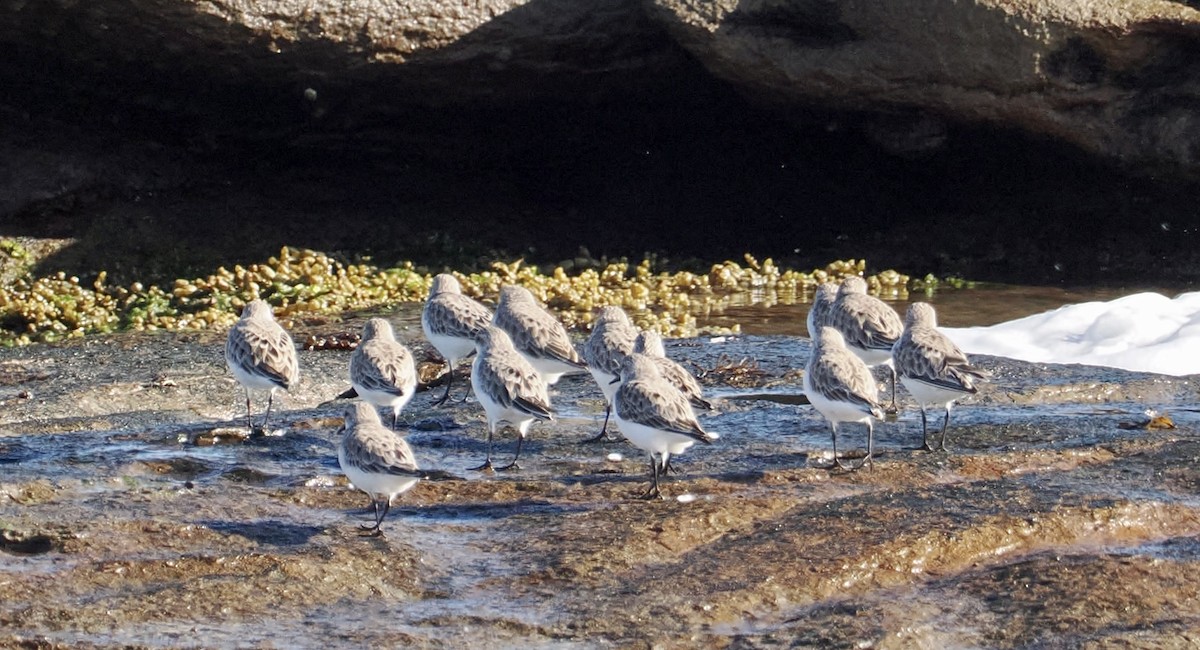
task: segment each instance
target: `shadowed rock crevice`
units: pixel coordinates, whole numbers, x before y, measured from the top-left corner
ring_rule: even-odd
[[[751,9],[740,7],[729,14],[727,21],[732,27],[753,31],[764,37],[787,39],[805,47],[831,47],[859,39],[853,29],[840,21],[840,12],[837,3],[830,0],[813,0],[811,1],[767,6]]]
[[[659,253],[671,263],[696,266],[749,252],[805,267],[853,256],[908,272],[1023,282],[1184,284],[1200,277],[1200,228],[1192,163],[1200,140],[1196,119],[1197,22],[1182,3],[1087,17],[983,2],[864,5],[821,0],[783,5],[759,2],[487,2],[468,7],[393,3],[197,3],[186,0],[128,0],[94,3],[52,1],[0,5],[1,83],[8,90],[0,116],[0,235],[50,242],[35,271],[157,282],[211,273],[216,266],[263,261],[285,244],[390,261],[409,259],[432,269],[485,267],[496,257],[551,264],[587,253],[597,257]]]

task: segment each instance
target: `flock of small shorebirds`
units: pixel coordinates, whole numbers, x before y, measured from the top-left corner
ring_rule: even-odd
[[[640,331],[619,306],[601,308],[580,354],[563,325],[522,286],[502,286],[495,312],[464,294],[453,274],[436,275],[421,317],[424,335],[449,363],[446,391],[434,404],[448,401],[456,363],[473,355],[471,386],[489,421],[485,463],[471,470],[514,470],[528,429],[535,420],[554,420],[547,388],[567,373],[589,370],[606,398],[605,424],[593,441],[607,437],[610,413],[624,437],[650,456],[651,482],[641,498],[661,498],[659,475],[669,470],[669,460],[697,443],[710,444],[720,437],[703,429],[694,409],[712,409],[693,374],[666,357],[661,338],[653,331]],[[976,383],[988,373],[971,366],[965,354],[936,328],[936,313],[930,303],[912,303],[903,322],[888,304],[868,294],[865,280],[856,276],[818,287],[807,321],[815,346],[804,373],[803,388],[810,402],[832,426],[834,467],[854,470],[872,461],[874,419],[884,419],[884,408],[870,367],[884,364],[891,369],[891,406],[894,410],[897,378],[920,404],[925,449],[931,451],[925,408],[939,406],[946,412],[937,449],[944,450],[951,408],[957,398],[977,392]],[[371,496],[376,521],[362,529],[377,536],[393,498],[422,480],[446,473],[418,468],[409,444],[394,429],[399,413],[416,392],[418,381],[412,353],[396,339],[387,319],[369,319],[350,361],[349,378],[359,400],[347,408],[338,449],[339,465],[351,484]],[[248,425],[252,428],[250,390],[269,390],[265,430],[275,389],[295,386],[299,376],[296,348],[289,334],[276,322],[266,301],[251,301],[229,333],[225,351],[227,365],[246,392]],[[858,464],[844,463],[837,450],[838,424],[863,422],[868,428],[868,448]],[[503,466],[492,465],[492,439],[503,424],[515,428],[519,434],[513,461]],[[392,409],[392,428],[384,425],[376,408]]]

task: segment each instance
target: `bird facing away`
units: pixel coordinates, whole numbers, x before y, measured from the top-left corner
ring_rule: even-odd
[[[606,400],[605,417],[602,429],[597,435],[583,442],[598,442],[606,438],[608,424],[612,408],[612,401],[618,387],[615,381],[620,378],[621,365],[626,355],[633,351],[638,332],[636,327],[623,309],[617,306],[606,306],[600,310],[594,323],[591,335],[582,348],[582,357],[586,361],[588,369],[599,386]]]
[[[819,328],[829,324],[828,319],[828,313],[837,297],[839,285],[827,281],[818,286],[814,293],[813,301],[807,316],[806,321],[809,337],[815,339],[818,334]]]
[[[680,454],[697,442],[710,444],[720,437],[716,434],[705,431],[698,422],[687,397],[661,375],[657,364],[649,357],[639,352],[627,356],[623,364],[620,385],[614,397],[614,413],[622,433],[637,447],[648,453],[651,469],[651,484],[641,497],[645,499],[662,498],[659,486],[659,477],[673,454]]]
[[[381,534],[380,527],[390,507],[391,499],[412,488],[424,475],[417,466],[412,450],[404,438],[383,425],[374,405],[363,402],[357,402],[346,408],[344,424],[338,432],[342,435],[338,448],[338,462],[344,474],[354,487],[367,493],[371,498],[375,513],[374,526],[360,526],[374,536]]]
[[[476,334],[491,322],[493,315],[489,309],[462,293],[461,285],[452,274],[443,273],[435,276],[422,315],[422,328],[427,339],[447,361],[448,367],[445,394],[433,404],[440,405],[449,399],[451,386],[456,363],[474,353]]]
[[[868,295],[866,281],[858,276],[850,276],[843,280],[836,299],[827,314],[827,323],[840,331],[848,348],[869,366],[887,365],[891,375],[891,403],[889,410],[896,412],[896,372],[892,362],[891,349],[903,333],[904,324],[895,310],[878,298]]]
[[[239,320],[230,328],[225,347],[225,357],[228,367],[236,379],[245,388],[248,429],[254,431],[251,415],[251,390],[268,390],[268,404],[261,428],[267,432],[274,391],[278,388],[288,390],[299,382],[299,373],[297,353],[291,336],[275,321],[271,308],[265,301],[257,299],[246,305]]]
[[[399,413],[415,394],[418,381],[412,354],[407,347],[396,341],[392,325],[384,318],[371,318],[364,324],[361,342],[352,354],[349,367],[349,378],[356,394],[365,401],[377,407],[392,407],[392,427],[396,426]]]
[[[666,380],[683,393],[693,407],[705,410],[713,410],[713,404],[702,397],[702,389],[695,376],[680,364],[667,357],[661,336],[657,332],[650,330],[640,332],[635,342],[634,351],[648,356],[657,367],[659,372]]]
[[[542,377],[547,385],[554,385],[562,375],[586,368],[586,364],[575,349],[565,328],[557,318],[540,305],[529,290],[515,285],[505,285],[501,289],[493,323],[508,334],[516,350],[529,361]]]
[[[894,347],[893,354],[896,369],[901,381],[919,404],[922,416],[923,450],[935,450],[929,445],[926,407],[943,406],[945,413],[939,449],[944,450],[951,409],[956,400],[966,395],[977,393],[976,381],[984,380],[989,376],[986,371],[971,366],[967,357],[951,340],[938,330],[935,309],[930,303],[918,302],[910,305],[906,314],[904,333]]]
[[[814,350],[808,362],[803,382],[805,393],[810,402],[831,425],[835,465],[844,469],[856,469],[871,461],[873,454],[873,418],[882,419],[883,415],[878,400],[878,388],[868,366],[848,349],[840,332],[833,327],[827,326],[820,329],[814,343]],[[868,430],[868,443],[867,454],[857,466],[844,466],[838,455],[837,446],[838,424],[846,422],[866,423]]]
[[[494,468],[498,471],[518,468],[517,461],[530,424],[535,420],[554,420],[546,384],[534,368],[515,348],[507,333],[492,324],[479,331],[477,338],[477,355],[473,363],[471,380],[476,397],[485,410],[488,422],[487,456],[485,462],[471,470],[485,470],[491,468],[492,441],[500,424],[507,424],[517,429],[519,436],[513,461],[506,466]]]

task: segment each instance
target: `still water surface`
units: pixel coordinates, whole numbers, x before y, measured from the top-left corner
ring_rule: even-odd
[[[1096,301],[1109,301],[1125,296],[1146,291],[1156,291],[1172,298],[1182,291],[1157,287],[1082,287],[1076,288],[1042,287],[990,284],[968,289],[943,288],[931,293],[913,292],[900,299],[884,298],[903,316],[910,302],[929,301],[937,307],[939,325],[946,327],[988,326],[1055,309],[1065,305]],[[740,323],[742,333],[764,335],[808,336],[805,321],[810,304],[806,295],[804,302],[773,302],[762,294],[745,293],[736,297],[722,313],[708,315],[700,319],[699,326],[729,327]]]

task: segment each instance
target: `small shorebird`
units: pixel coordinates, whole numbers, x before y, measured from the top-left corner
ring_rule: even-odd
[[[370,495],[375,513],[374,526],[360,526],[371,535],[378,536],[382,532],[380,527],[390,508],[391,501],[398,495],[409,490],[421,479],[441,480],[454,477],[439,470],[422,470],[418,468],[412,450],[403,437],[383,425],[374,405],[359,401],[347,407],[344,422],[338,433],[342,435],[338,448],[338,462],[344,474],[353,486]]]
[[[664,344],[661,337],[657,332],[650,330],[640,332],[635,342],[634,351],[649,356],[658,369],[660,374],[672,385],[683,393],[693,407],[705,410],[712,410],[713,406],[711,402],[703,398],[701,386],[695,377],[679,363],[667,357]]]
[[[697,442],[710,444],[719,438],[717,434],[705,431],[700,425],[686,396],[667,381],[651,358],[643,354],[634,353],[627,356],[623,364],[620,385],[614,397],[614,413],[620,430],[631,443],[648,453],[650,462],[652,483],[640,497],[645,499],[662,498],[659,486],[659,475],[664,471],[672,455],[681,454]]]
[[[847,348],[841,333],[833,327],[827,326],[820,329],[814,343],[814,350],[808,362],[803,382],[805,393],[810,402],[830,424],[832,429],[834,461],[837,466],[846,469],[858,469],[873,459],[873,417],[881,420],[884,416],[878,401],[878,388],[868,366]],[[858,466],[843,465],[838,455],[837,444],[838,424],[847,422],[865,423],[868,428],[868,441],[867,454]]]
[[[951,410],[956,400],[966,395],[977,393],[976,381],[984,380],[990,375],[986,371],[971,366],[965,353],[937,328],[936,311],[930,303],[918,302],[910,305],[905,318],[905,331],[893,349],[896,370],[902,382],[919,404],[922,417],[923,449],[929,451],[935,450],[929,445],[926,407],[944,406],[945,414],[939,448],[946,451],[945,441]]]
[[[571,341],[566,329],[556,317],[540,305],[529,290],[516,285],[505,285],[501,289],[493,323],[508,334],[517,351],[529,361],[542,377],[547,385],[554,385],[563,374],[586,369],[586,364],[580,356]]]
[[[485,463],[471,470],[484,470],[492,468],[491,455],[493,439],[500,424],[508,424],[517,429],[519,436],[513,461],[506,466],[493,468],[497,471],[519,468],[517,461],[530,424],[535,420],[553,420],[547,387],[541,376],[534,368],[515,348],[507,333],[492,324],[481,330],[477,336],[477,355],[473,363],[471,381],[476,397],[486,412],[488,423],[488,445]]]
[[[399,413],[415,394],[418,381],[412,354],[407,347],[396,341],[392,325],[384,318],[371,318],[365,323],[360,343],[351,356],[349,368],[349,377],[355,393],[363,400],[378,407],[391,407],[393,416],[392,427],[396,426]]]
[[[605,417],[602,429],[596,436],[587,439],[583,442],[599,442],[607,437],[607,428],[612,408],[612,401],[618,387],[614,380],[619,380],[621,365],[625,357],[633,351],[638,332],[636,327],[623,309],[618,306],[606,306],[600,310],[593,324],[592,332],[582,349],[582,357],[586,361],[588,369],[599,386],[606,400]]]
[[[454,370],[457,362],[468,357],[475,352],[475,337],[480,330],[491,322],[493,316],[491,311],[476,301],[462,294],[461,285],[453,275],[444,273],[435,276],[422,315],[422,328],[427,339],[447,361],[448,367],[445,393],[433,405],[440,405],[449,399]]]
[[[892,362],[891,349],[903,333],[904,325],[898,314],[883,301],[867,294],[867,282],[859,276],[851,276],[843,280],[836,299],[828,311],[826,324],[834,327],[840,331],[848,348],[869,366],[886,365],[891,373],[891,400],[890,411],[896,412],[896,372]]]
[[[640,332],[635,342],[634,351],[649,356],[661,375],[673,386],[684,394],[693,408],[710,411],[714,408],[711,402],[703,398],[701,386],[695,377],[679,363],[667,357],[662,338],[656,331],[646,330]],[[676,471],[668,459],[663,466],[663,473],[672,473]]]
[[[837,296],[840,286],[829,281],[818,286],[814,293],[813,301],[806,318],[806,323],[810,339],[815,339],[820,328],[829,324],[828,315]]]
[[[267,390],[269,395],[267,408],[262,425],[262,430],[267,432],[274,391],[278,388],[288,390],[299,382],[299,372],[296,348],[291,337],[275,320],[270,305],[264,301],[256,299],[246,305],[239,320],[230,328],[225,347],[225,357],[228,367],[236,379],[245,388],[248,428],[254,432],[251,416],[251,390]]]

